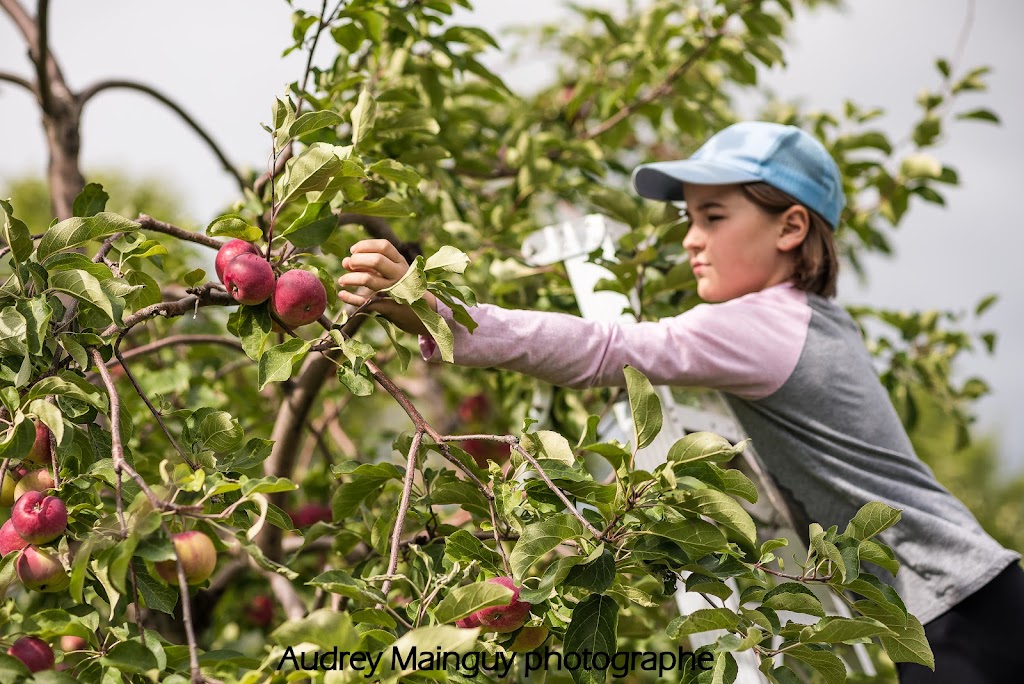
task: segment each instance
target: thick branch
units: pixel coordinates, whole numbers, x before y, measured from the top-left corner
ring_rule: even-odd
[[[50,113],[47,108],[52,89],[55,85],[63,91],[67,91],[62,75],[56,62],[48,50],[45,37],[41,36],[36,22],[18,0],[0,0],[0,6],[12,19],[25,41],[29,49],[30,56],[36,68],[38,75],[45,64],[46,75],[38,79],[39,88],[36,92],[44,111]],[[40,15],[45,15],[48,11],[48,2],[40,1]]]
[[[131,328],[144,320],[160,315],[167,317],[179,316],[194,310],[196,306],[227,305],[234,305],[238,303],[226,292],[214,289],[213,285],[208,283],[199,290],[197,294],[192,294],[179,300],[168,302],[160,302],[141,309],[124,320],[124,326],[119,327],[113,324],[101,333],[105,338],[121,331],[127,332]]]
[[[80,107],[101,91],[118,88],[138,91],[149,95],[168,107],[182,118],[207,144],[221,163],[224,169],[234,177],[241,191],[247,187],[243,178],[230,162],[217,144],[201,125],[186,112],[181,106],[159,91],[147,85],[138,82],[126,80],[105,80],[94,84],[79,93],[78,100]]]
[[[36,24],[38,33],[38,39],[35,49],[35,60],[39,99],[44,112],[50,112],[50,87],[48,76],[47,59],[49,55],[48,42],[48,16],[49,0],[39,0]]]

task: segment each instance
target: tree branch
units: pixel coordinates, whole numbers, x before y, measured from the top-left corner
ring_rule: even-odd
[[[35,88],[31,82],[15,74],[5,71],[0,71],[0,80],[18,85],[22,87],[38,97],[38,94]]]
[[[198,335],[177,335],[164,338],[148,344],[133,348],[121,353],[121,359],[127,360],[148,354],[168,346],[203,344],[211,344],[229,347],[239,351],[243,350],[241,343],[235,338],[225,336],[196,334]],[[117,361],[113,359],[107,363],[108,367],[116,365]]]
[[[410,497],[416,470],[416,459],[423,434],[423,430],[417,430],[413,437],[407,458],[405,476],[403,482],[403,489],[398,511],[391,538],[391,545],[387,576],[382,586],[381,590],[386,600],[387,595],[390,590],[392,582],[392,577],[397,569],[401,539],[406,517],[410,503]]]
[[[118,88],[138,91],[149,95],[168,107],[182,118],[207,144],[221,163],[223,167],[236,181],[240,190],[244,190],[248,185],[237,170],[228,160],[218,145],[199,123],[188,114],[181,106],[159,91],[152,87],[135,81],[110,79],[98,82],[80,92],[77,97],[80,107],[101,91]]]
[[[678,79],[685,75],[710,48],[724,36],[724,23],[723,28],[708,37],[706,41],[685,60],[666,75],[665,79],[662,83],[619,110],[602,123],[584,132],[581,137],[582,140],[590,140],[606,132],[623,120],[632,115],[634,111],[667,94]]]
[[[35,60],[39,100],[44,112],[51,112],[51,98],[47,64],[49,55],[48,42],[48,16],[49,0],[39,0],[36,21],[38,39],[35,48]]]
[[[215,238],[207,236],[201,233],[187,230],[155,219],[145,214],[140,214],[137,220],[141,225],[141,229],[154,231],[170,235],[186,241],[190,241],[215,249],[220,249],[225,243]]]
[[[214,289],[213,283],[208,283],[201,288],[195,288],[194,293],[175,301],[157,303],[141,309],[124,320],[124,326],[119,327],[114,323],[102,332],[102,336],[108,337],[120,331],[127,331],[144,320],[160,315],[167,317],[179,316],[194,310],[198,301],[198,306],[224,305],[234,305],[238,303],[226,292]]]

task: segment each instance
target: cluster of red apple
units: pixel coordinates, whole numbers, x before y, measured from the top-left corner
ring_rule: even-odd
[[[296,328],[316,321],[326,309],[327,301],[326,290],[318,278],[311,272],[299,269],[289,270],[277,278],[270,263],[253,244],[240,239],[232,239],[220,248],[215,260],[215,268],[218,277],[236,301],[245,305],[259,305],[269,300],[272,313],[290,328]]]
[[[0,556],[16,551],[20,552],[14,564],[17,574],[25,588],[46,592],[59,591],[67,587],[70,579],[61,562],[51,550],[41,547],[60,537],[66,529],[68,521],[68,511],[60,497],[43,494],[54,486],[52,474],[46,466],[51,460],[50,431],[43,423],[36,423],[36,440],[24,463],[43,467],[31,471],[24,464],[14,471],[9,470],[0,489],[0,504],[13,505],[10,518],[0,529]],[[22,476],[15,483],[15,475]]]
[[[57,496],[44,494],[56,484],[47,465],[52,462],[51,431],[41,422],[35,425],[36,435],[32,448],[20,466],[8,470],[0,486],[0,506],[12,506],[10,518],[0,527],[0,556],[18,552],[14,565],[20,581],[26,589],[44,592],[62,591],[70,585],[70,576],[52,548],[44,547],[63,535],[69,522],[66,504]],[[198,584],[209,578],[215,568],[217,557],[216,548],[208,536],[198,531],[186,531],[172,535],[172,542],[189,584]],[[37,637],[29,635],[18,638],[7,652],[22,661],[32,672],[54,668],[53,648]],[[155,570],[162,579],[172,585],[178,585],[177,563],[173,559],[154,563]],[[80,637],[69,635],[62,638],[62,649],[66,652],[83,650],[87,643]]]
[[[543,643],[548,635],[548,628],[544,626],[523,626],[530,616],[531,604],[520,600],[520,587],[509,577],[500,576],[486,580],[491,583],[498,584],[512,590],[513,594],[507,604],[487,607],[473,613],[466,617],[456,621],[456,626],[462,628],[481,628],[482,632],[509,633],[520,630],[511,644],[506,647],[511,651],[516,652],[532,651]]]

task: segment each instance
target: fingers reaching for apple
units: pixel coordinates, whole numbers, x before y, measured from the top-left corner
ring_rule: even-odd
[[[343,288],[367,288],[361,293],[354,293],[343,290],[339,293],[339,297],[348,304],[361,305],[366,301],[367,295],[392,286],[400,280],[410,268],[408,262],[388,240],[380,239],[372,239],[358,242],[350,248],[351,256],[342,259],[342,267],[349,271],[338,279],[339,286]]]

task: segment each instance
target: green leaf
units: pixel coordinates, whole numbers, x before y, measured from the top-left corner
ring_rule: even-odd
[[[437,346],[443,360],[449,363],[454,363],[454,337],[445,319],[432,310],[427,303],[422,300],[417,300],[411,304],[413,311],[424,325]]]
[[[641,372],[632,367],[627,365],[624,370],[634,428],[634,441],[636,449],[641,449],[650,444],[661,430],[663,420],[661,402],[655,392],[652,384]]]
[[[727,462],[743,451],[745,447],[745,441],[733,446],[729,441],[714,433],[708,432],[693,432],[680,439],[671,446],[666,457],[668,461],[675,463],[686,463],[705,460],[716,462]]]
[[[538,459],[549,459],[573,466],[576,460],[573,451],[566,438],[559,433],[547,430],[543,430],[535,433],[527,433],[522,435],[521,444],[528,453]]]
[[[368,172],[377,174],[388,180],[414,187],[418,185],[421,179],[420,175],[412,168],[392,159],[383,159],[373,164],[367,168]]]
[[[368,371],[364,365],[361,365],[360,372],[357,373],[350,364],[346,363],[339,366],[337,370],[337,378],[344,386],[356,396],[368,396],[373,393],[374,386],[373,382],[368,376]]]
[[[512,590],[502,585],[490,582],[477,582],[473,584],[457,587],[450,592],[434,609],[434,618],[441,623],[451,623],[484,608],[501,605],[508,605],[513,595]]]
[[[0,211],[3,215],[1,224],[3,241],[10,246],[16,262],[25,262],[30,256],[33,250],[33,245],[30,232],[25,223],[14,217],[12,205],[8,201],[0,200]]]
[[[24,316],[13,307],[5,306],[0,312],[0,352],[4,355],[25,356],[29,354],[27,335],[27,322]]]
[[[245,445],[223,458],[218,460],[218,469],[224,471],[233,470],[238,471],[250,469],[263,463],[271,454],[274,442],[268,439],[252,438],[247,441]]]
[[[241,342],[244,351],[248,357],[254,361],[258,361],[263,353],[266,345],[271,338],[272,322],[267,306],[252,306],[240,305],[237,311],[237,334]]]
[[[121,318],[123,310],[123,300],[118,302],[105,292],[99,280],[86,271],[76,269],[67,271],[61,271],[51,274],[49,290],[64,292],[83,302],[94,306],[107,315],[111,322],[117,325],[123,325]]]
[[[280,233],[280,237],[288,237],[289,241],[298,248],[310,247],[324,244],[332,235],[338,224],[338,219],[332,212],[329,202],[314,202],[307,205],[300,216],[291,223],[285,230]]]
[[[680,508],[698,513],[712,519],[725,526],[735,531],[752,547],[756,545],[757,534],[755,525],[751,517],[736,500],[721,492],[713,489],[703,489],[691,492],[678,504]]]
[[[114,645],[100,658],[99,662],[106,666],[116,668],[124,672],[139,674],[144,674],[148,671],[159,667],[155,656],[147,647],[136,641],[123,641]]]
[[[425,272],[439,269],[448,272],[460,274],[464,272],[469,263],[469,257],[463,252],[454,247],[446,245],[440,248],[437,252],[427,259],[424,268]]]
[[[361,91],[351,115],[352,129],[352,142],[357,145],[373,127],[376,114],[376,101],[369,91],[365,89]]]
[[[863,506],[855,515],[845,530],[844,535],[859,540],[870,539],[898,522],[901,516],[901,511],[880,502],[871,502]]]
[[[525,577],[530,567],[539,559],[565,542],[583,534],[582,524],[572,514],[558,514],[528,526],[524,529],[511,553],[509,558],[513,576],[518,579]]]
[[[858,602],[854,605],[866,616],[884,623],[894,632],[896,636],[884,636],[880,637],[881,642],[890,658],[895,662],[911,662],[921,664],[934,670],[935,666],[933,653],[928,643],[923,627],[918,619],[912,614],[907,614],[906,624],[902,626],[893,623],[891,619],[891,608],[881,605],[865,602]]]
[[[644,531],[671,540],[680,546],[691,559],[696,560],[711,553],[724,551],[728,543],[723,533],[716,526],[701,519],[688,519],[678,520],[666,520],[655,523],[645,528]]]
[[[333,146],[321,143],[314,143],[288,164],[283,181],[282,203],[286,203],[308,192],[324,190],[341,168],[342,163],[335,152]]]
[[[572,619],[567,627],[563,641],[564,653],[578,653],[582,661],[584,652],[614,654],[617,649],[617,635],[618,605],[615,600],[608,596],[593,594],[578,604],[572,611]],[[607,670],[588,670],[581,668],[570,671],[575,682],[586,684],[605,681]]]
[[[292,338],[279,345],[273,347],[265,351],[259,360],[258,369],[258,387],[261,391],[269,382],[279,382],[289,379],[292,374],[292,369],[295,362],[305,356],[309,350],[309,342],[300,338]]]
[[[847,671],[841,659],[833,653],[822,649],[801,645],[792,648],[786,651],[786,655],[797,659],[809,665],[819,673],[827,684],[845,684],[847,677]]]
[[[140,224],[113,213],[100,212],[90,217],[75,217],[59,222],[48,230],[40,240],[37,250],[37,259],[44,264],[47,258],[56,253],[73,249],[95,239],[120,232],[130,232],[140,229]]]
[[[43,399],[35,399],[28,405],[28,413],[33,414],[51,430],[56,441],[59,445],[63,441],[64,431],[64,426],[63,417],[59,409],[54,405]]]
[[[640,215],[636,204],[632,197],[626,192],[608,187],[598,187],[590,191],[589,198],[595,205],[605,210],[612,218],[634,227],[640,224]]]
[[[408,206],[393,199],[385,197],[374,201],[357,201],[346,204],[344,208],[349,212],[369,216],[402,218],[415,216]]]
[[[806,643],[854,643],[866,638],[881,636],[896,636],[893,631],[880,622],[871,618],[862,617],[850,618],[827,616],[816,623],[803,629],[800,634],[800,641]]]
[[[344,119],[334,111],[322,111],[306,112],[292,123],[288,130],[289,137],[297,137],[318,130],[328,127],[336,127],[345,122]]]
[[[959,113],[955,116],[959,120],[976,120],[985,121],[998,124],[1001,123],[1000,119],[995,113],[988,109],[982,108]]]
[[[564,586],[571,587],[580,587],[595,593],[602,593],[612,586],[616,573],[614,553],[608,549],[604,549],[602,553],[594,560],[588,563],[572,567],[564,581]]]
[[[358,636],[347,613],[326,608],[314,611],[304,618],[287,622],[276,629],[270,635],[270,639],[275,643],[283,645],[294,645],[302,643],[312,643],[327,649],[336,647],[340,650],[349,650],[358,640]]]
[[[766,594],[762,601],[762,606],[776,611],[785,610],[821,617],[825,617],[825,613],[819,600],[810,589],[796,582],[786,582],[775,587]]]
[[[262,231],[258,228],[251,225],[239,215],[228,213],[215,218],[207,227],[207,234],[211,236],[234,238],[240,239],[252,243],[263,237]]]
[[[343,570],[330,570],[319,575],[307,583],[311,586],[320,587],[325,591],[343,596],[364,603],[375,603],[384,601],[385,599],[378,589],[369,585],[360,578],[355,578]]]
[[[103,211],[109,198],[109,196],[98,183],[89,183],[83,189],[76,198],[73,204],[73,216],[78,217],[89,217]]]
[[[220,453],[230,452],[238,447],[243,437],[243,431],[238,421],[227,412],[215,410],[208,407],[202,407],[193,412],[184,422],[181,437],[184,446],[195,455],[205,451],[212,451]]]
[[[458,530],[445,539],[445,555],[453,561],[465,564],[475,561],[479,563],[480,567],[496,574],[504,573],[501,558],[498,552],[486,546],[482,541],[466,530]]]
[[[727,608],[697,609],[690,614],[678,617],[672,620],[665,631],[671,639],[676,640],[689,635],[720,629],[731,630],[736,629],[739,623],[739,615]]]
[[[423,654],[441,652],[462,654],[471,651],[476,643],[480,628],[464,629],[446,625],[438,625],[427,627],[420,627],[407,632],[397,641],[385,650],[384,655],[381,659],[378,675],[381,682],[398,682],[400,677],[418,671],[417,657],[423,658]]]

